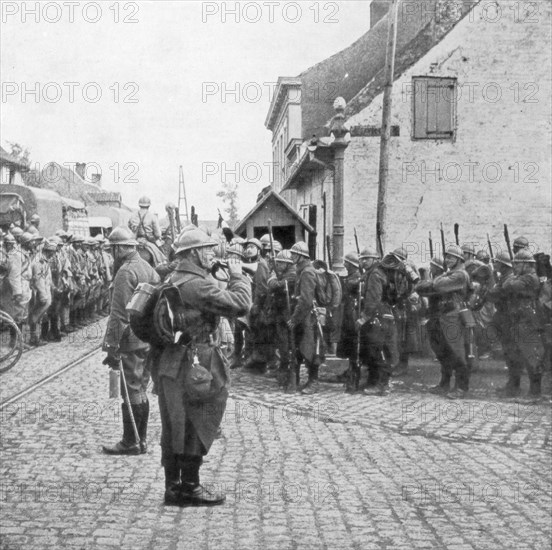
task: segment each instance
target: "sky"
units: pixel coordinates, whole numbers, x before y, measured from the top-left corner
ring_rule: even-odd
[[[10,152],[9,142],[17,142],[30,150],[32,166],[41,168],[52,161],[69,166],[86,161],[88,178],[95,172],[101,173],[103,188],[121,192],[125,203],[134,208],[142,195],[151,196],[153,210],[163,215],[165,203],[178,201],[179,165],[183,166],[188,206],[194,205],[201,220],[217,219],[217,208],[225,206],[216,195],[224,183],[238,183],[239,213],[242,217],[254,206],[258,192],[271,183],[271,133],[263,126],[278,76],[294,76],[351,44],[369,29],[369,0],[334,2],[305,0],[298,2],[198,2],[186,0],[135,2],[60,2],[1,2],[0,64],[2,81],[0,143]]]

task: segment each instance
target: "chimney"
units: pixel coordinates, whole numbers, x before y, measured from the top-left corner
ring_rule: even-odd
[[[372,0],[370,7],[370,28],[372,28],[388,13],[390,6],[389,0]]]
[[[76,163],[76,167],[75,170],[78,175],[84,180],[85,180],[85,173],[86,163]]]
[[[101,187],[101,174],[96,173],[91,175],[91,183],[99,187]]]

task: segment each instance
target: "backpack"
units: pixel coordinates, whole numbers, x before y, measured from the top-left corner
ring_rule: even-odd
[[[319,306],[326,307],[330,309],[335,309],[341,304],[342,298],[342,290],[341,283],[337,274],[329,269],[315,269],[316,277],[315,299]]]
[[[126,308],[129,315],[130,326],[135,335],[141,340],[155,347],[162,347],[168,344],[180,343],[186,345],[191,340],[190,329],[198,319],[199,312],[187,310],[182,303],[178,288],[178,284],[162,282],[154,286],[147,283],[140,283],[136,288]]]

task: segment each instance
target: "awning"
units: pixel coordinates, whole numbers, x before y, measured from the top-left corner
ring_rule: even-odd
[[[61,196],[62,205],[67,208],[73,210],[84,210],[86,205],[82,202],[77,200],[71,199]]]

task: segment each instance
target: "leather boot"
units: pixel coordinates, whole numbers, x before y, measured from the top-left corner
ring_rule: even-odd
[[[137,424],[137,427],[140,439],[140,449],[142,454],[147,453],[147,433],[149,414],[150,407],[149,406],[149,401],[146,401],[135,407],[140,409],[139,414],[139,424]]]
[[[203,461],[202,456],[182,455],[179,459],[181,482],[181,490],[179,502],[179,506],[213,506],[223,504],[226,498],[224,494],[212,490],[202,486],[199,481],[199,469]]]
[[[532,397],[537,398],[541,396],[541,383],[542,375],[538,374],[536,374],[530,377],[530,383],[529,396]]]
[[[110,447],[106,446],[102,446],[102,449],[105,454],[114,455],[137,455],[141,454],[140,444],[135,441],[135,437],[129,410],[125,402],[121,405],[123,424],[123,436],[121,441]],[[135,417],[135,422],[139,422],[138,421]]]
[[[347,377],[345,381],[345,389],[346,393],[355,393],[359,391],[360,377],[360,368],[357,368],[356,362],[351,360],[348,371],[343,374],[347,374]]]
[[[176,457],[172,457],[171,459],[164,459],[165,485],[165,490],[164,501],[166,505],[174,505],[178,506],[180,502],[181,483],[180,476],[180,469]]]
[[[29,345],[35,347],[39,347],[45,345],[46,343],[41,341],[39,335],[38,328],[37,324],[31,324],[30,327],[30,336]]]
[[[308,378],[307,382],[301,389],[301,394],[306,395],[311,395],[319,392],[320,388],[318,378],[318,366],[309,363],[308,368]]]
[[[506,385],[496,390],[496,394],[500,397],[507,398],[514,398],[519,396],[521,392],[520,385],[521,380],[520,376],[510,375]]]

